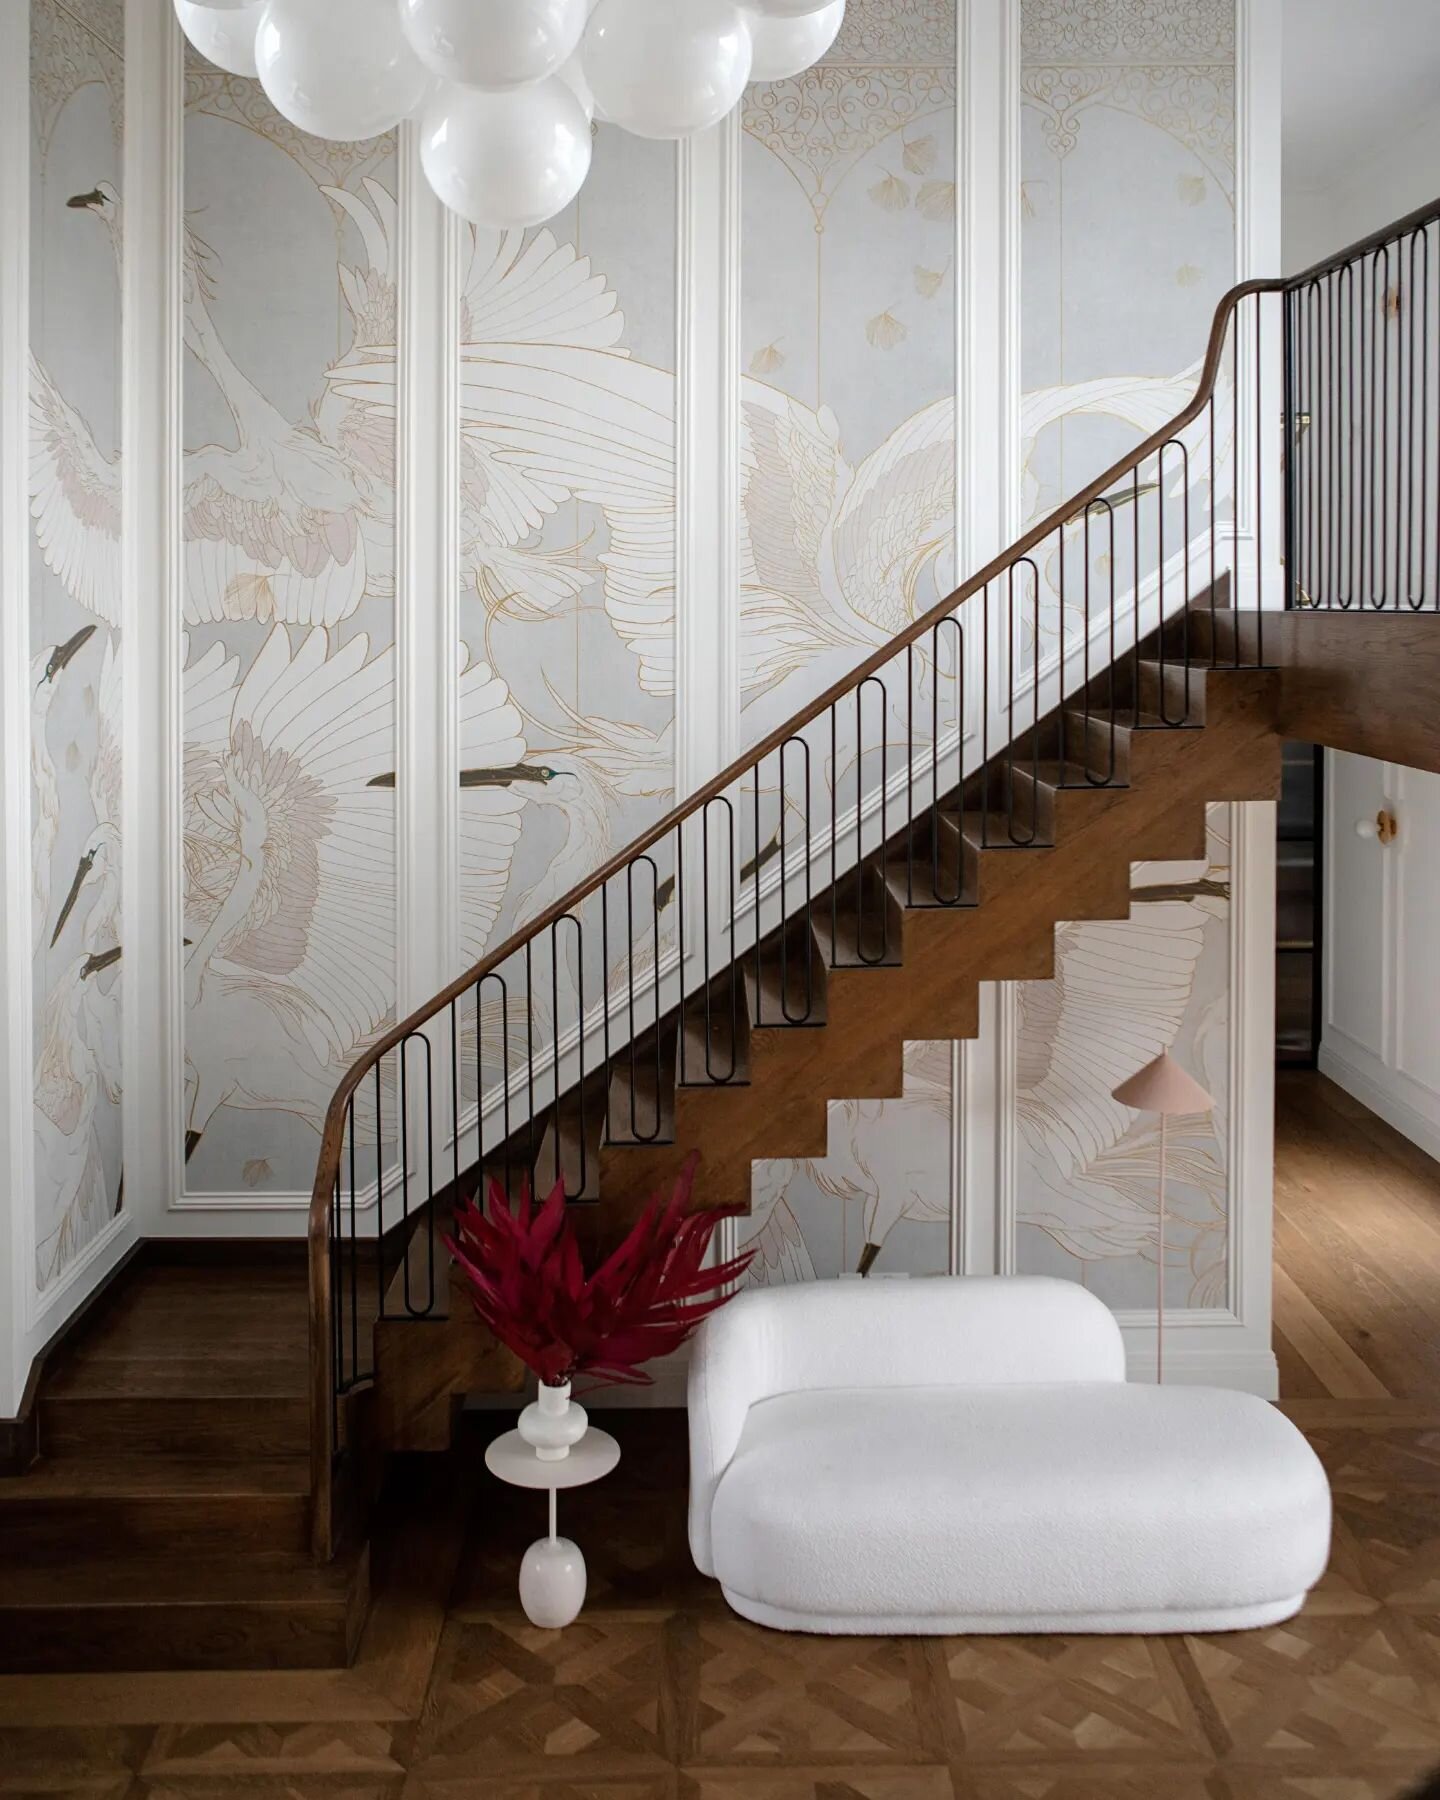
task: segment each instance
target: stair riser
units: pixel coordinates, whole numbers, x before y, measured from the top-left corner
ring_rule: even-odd
[[[231,1457],[239,1450],[263,1459],[303,1453],[309,1442],[308,1404],[299,1398],[250,1399],[74,1398],[54,1396],[43,1401],[40,1424],[42,1455],[93,1453],[182,1455]]]
[[[100,1543],[111,1545],[116,1555],[171,1553],[221,1557],[241,1551],[302,1550],[308,1542],[308,1497],[193,1493],[173,1496],[50,1496],[43,1500],[13,1499],[0,1508],[0,1541],[24,1542],[28,1555],[42,1557],[92,1553]]]
[[[248,1606],[228,1603],[104,1605],[0,1608],[0,1672],[33,1674],[87,1671],[309,1669],[347,1666],[364,1608],[339,1599],[309,1606]]]

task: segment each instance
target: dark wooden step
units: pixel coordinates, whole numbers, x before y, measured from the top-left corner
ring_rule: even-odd
[[[42,1459],[21,1477],[0,1481],[0,1545],[38,1557],[84,1554],[100,1542],[110,1545],[116,1557],[162,1553],[227,1555],[248,1550],[302,1550],[306,1544],[309,1507],[309,1462],[299,1458],[221,1462],[214,1459],[156,1456],[136,1458]]]
[[[42,1409],[40,1439],[42,1456],[85,1454],[231,1457],[242,1451],[264,1460],[304,1455],[309,1441],[309,1401],[293,1394],[245,1395],[92,1395],[46,1392]]]
[[[748,1001],[742,968],[732,964],[701,994],[688,997],[684,1010],[684,1022],[678,1045],[677,1081],[681,1086],[747,1085],[750,1077],[750,1038]]]
[[[1167,725],[1202,724],[1206,721],[1206,668],[1194,663],[1142,659],[1138,665],[1138,693],[1140,709],[1143,713],[1157,714]]]
[[[889,892],[901,908],[951,908],[976,904],[978,865],[972,849],[963,836],[957,814],[942,803],[920,813],[906,838],[890,847],[883,868]]]
[[[810,924],[819,912],[820,896],[815,897],[807,913],[803,909],[785,928],[783,946],[781,932],[773,934],[745,959],[744,968],[751,1031],[796,1028],[821,1028],[826,1022],[826,960]]]
[[[883,869],[872,859],[846,874],[811,910],[811,926],[823,960],[831,968],[876,967],[900,963],[903,955],[902,905],[885,880]]]
[[[611,1144],[673,1142],[675,1126],[675,1096],[678,1022],[673,1016],[661,1022],[659,1029],[643,1034],[613,1057],[603,1122],[604,1142]]]
[[[186,1558],[171,1554],[124,1559],[103,1552],[0,1569],[0,1669],[8,1673],[47,1673],[109,1670],[276,1669],[343,1667],[351,1661],[368,1606],[370,1558],[362,1547],[321,1566],[303,1552]]]

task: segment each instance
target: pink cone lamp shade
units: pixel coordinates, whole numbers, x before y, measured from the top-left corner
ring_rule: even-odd
[[[1163,1382],[1163,1343],[1166,1199],[1166,1121],[1169,1116],[1208,1113],[1216,1102],[1166,1051],[1113,1090],[1112,1098],[1138,1111],[1155,1113],[1160,1117],[1159,1186],[1157,1228],[1157,1383]]]

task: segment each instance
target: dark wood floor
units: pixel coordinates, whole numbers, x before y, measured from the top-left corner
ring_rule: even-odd
[[[332,1796],[363,1800],[1133,1800],[1394,1800],[1440,1758],[1440,1170],[1318,1077],[1284,1077],[1277,1134],[1277,1310],[1285,1403],[1325,1460],[1336,1492],[1337,1529],[1331,1570],[1299,1620],[1259,1633],[1187,1638],[817,1639],[771,1634],[735,1619],[690,1565],[684,1537],[685,1451],[673,1417],[621,1415],[626,1454],[614,1478],[562,1503],[562,1517],[591,1559],[591,1601],[578,1624],[562,1634],[532,1630],[513,1600],[516,1558],[541,1525],[537,1500],[489,1482],[478,1460],[492,1421],[453,1459],[406,1470],[410,1491],[390,1530],[377,1533],[376,1606],[351,1671],[0,1678],[0,1794],[167,1800]]]

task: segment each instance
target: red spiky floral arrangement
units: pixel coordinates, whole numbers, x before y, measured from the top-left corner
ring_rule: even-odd
[[[654,1379],[641,1366],[680,1347],[704,1319],[730,1299],[729,1288],[749,1266],[753,1252],[710,1267],[701,1267],[716,1227],[737,1209],[690,1211],[690,1199],[699,1152],[689,1157],[668,1201],[655,1195],[620,1246],[592,1273],[587,1275],[561,1180],[537,1208],[527,1186],[513,1205],[497,1181],[491,1183],[487,1208],[468,1202],[456,1210],[456,1236],[444,1240],[467,1282],[475,1310],[488,1329],[548,1386],[558,1386],[582,1375],[594,1377],[593,1385],[647,1385]]]

